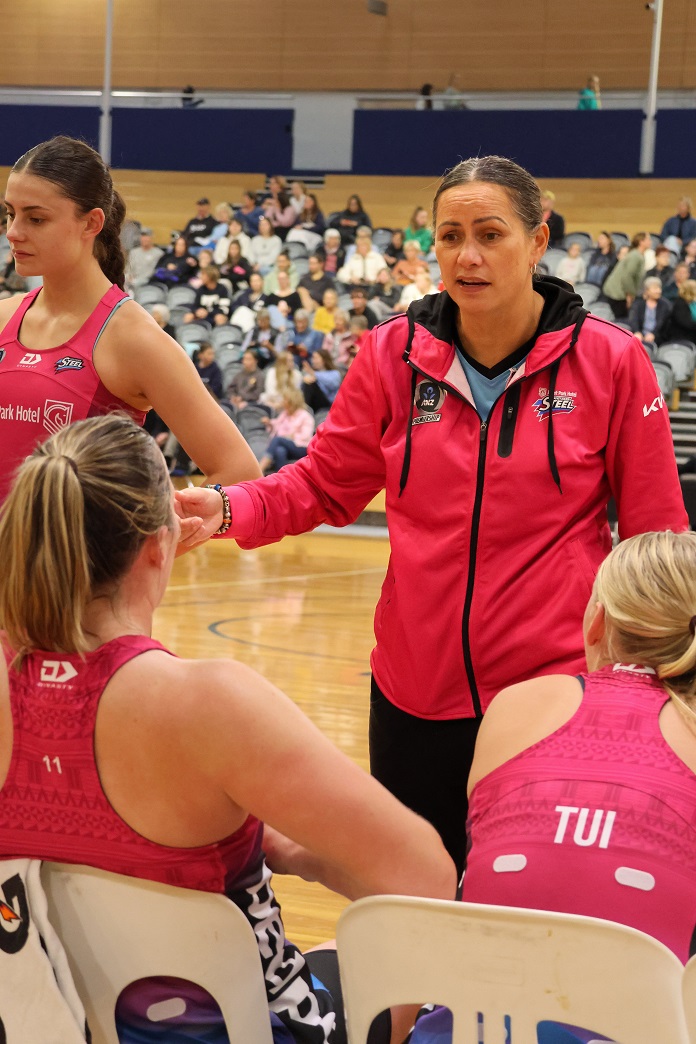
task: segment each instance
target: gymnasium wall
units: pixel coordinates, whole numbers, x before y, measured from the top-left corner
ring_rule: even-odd
[[[206,0],[205,5],[184,0],[115,0],[113,73],[115,87],[181,88],[189,82],[200,88],[235,90],[414,90],[427,81],[442,89],[455,71],[462,90],[513,90],[578,89],[590,72],[599,74],[606,89],[640,89],[646,87],[652,25],[644,0],[500,0],[389,0],[388,18],[368,14],[364,0]],[[102,77],[105,0],[22,0],[3,9],[3,59],[0,65],[0,86],[98,87]],[[691,0],[670,0],[665,4],[660,86],[664,88],[696,88],[696,4]]]

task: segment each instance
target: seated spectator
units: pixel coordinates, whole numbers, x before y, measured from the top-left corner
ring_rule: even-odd
[[[306,185],[301,180],[295,180],[290,183],[289,201],[295,212],[298,216],[302,214],[306,207],[308,202],[308,197],[306,191]]]
[[[655,265],[650,270],[646,272],[646,277],[659,277],[664,288],[672,279],[674,274],[674,270],[671,263],[671,251],[663,245],[655,249]]]
[[[325,230],[325,219],[319,207],[316,195],[310,194],[305,197],[305,207],[298,215],[295,223],[288,233],[286,242],[301,242],[308,251],[315,251],[321,244],[323,234]]]
[[[343,211],[339,212],[331,223],[332,227],[339,230],[342,243],[347,244],[354,242],[356,230],[361,226],[372,227],[372,222],[364,210],[362,202],[358,195],[354,194],[348,198],[346,207]]]
[[[256,324],[245,336],[242,346],[243,352],[250,349],[254,351],[260,367],[264,369],[275,359],[276,347],[280,333],[276,328],[272,327],[270,314],[268,309],[263,308],[256,315]]]
[[[696,344],[696,281],[688,279],[682,283],[679,292],[679,296],[674,300],[665,339],[672,341],[686,340]]]
[[[378,273],[386,266],[383,256],[374,248],[370,238],[362,237],[356,241],[354,253],[338,271],[337,276],[339,281],[348,285],[357,285],[364,286],[373,284],[376,280]]]
[[[259,233],[251,239],[247,252],[247,256],[254,269],[265,276],[272,268],[282,249],[282,241],[274,232],[273,226],[267,216],[263,215],[259,220]]]
[[[410,304],[415,301],[419,300],[428,295],[439,293],[437,286],[433,282],[429,270],[427,266],[417,271],[415,282],[403,287],[399,300],[395,306],[395,311],[407,311]]]
[[[149,307],[149,311],[162,330],[174,339],[175,335],[174,327],[170,325],[170,310],[164,303],[156,303]]]
[[[248,918],[250,938],[257,932],[272,1031],[278,1042],[326,1042],[342,1031],[339,1006],[310,971],[311,963],[286,939],[266,860],[280,867],[291,857],[293,871],[342,889],[349,898],[389,891],[449,898],[455,889],[453,867],[434,831],[325,739],[288,698],[246,665],[228,660],[180,660],[151,638],[153,615],[167,587],[181,530],[162,456],[149,435],[121,414],[107,414],[60,429],[23,464],[0,521],[3,546],[17,548],[0,575],[0,623],[4,653],[0,665],[0,707],[4,737],[0,752],[0,859],[22,857],[77,863],[154,882],[222,894]],[[164,979],[134,984],[118,999],[123,1040],[223,1040],[226,1036],[218,1008],[205,992],[187,983],[184,1010],[180,1008],[181,984]],[[63,683],[56,684],[45,667],[46,656],[60,657]],[[152,1023],[146,1016],[154,984],[160,1010]],[[55,760],[49,774],[42,759],[47,748]],[[326,982],[326,953],[315,974]],[[47,1029],[41,1039],[65,1039]]]
[[[687,197],[681,197],[678,202],[676,214],[666,220],[660,234],[660,238],[670,249],[674,248],[676,253],[680,253],[683,245],[696,238],[696,220],[691,213],[691,200]]]
[[[222,373],[215,360],[216,356],[215,348],[208,342],[202,341],[192,359],[202,381],[217,401],[221,400],[224,394]]]
[[[285,393],[291,389],[300,390],[302,383],[301,371],[297,367],[295,357],[291,352],[280,350],[277,354],[275,361],[263,371],[264,381],[264,389],[260,397],[260,402],[275,411],[280,411]]]
[[[696,239],[695,239],[688,242],[685,247],[683,260],[689,264],[690,270],[689,278],[696,278]]]
[[[250,237],[256,236],[259,231],[259,221],[263,214],[263,210],[257,203],[256,193],[250,190],[246,190],[243,194],[243,201],[241,206],[235,212],[235,217],[239,220],[242,225],[244,232]]]
[[[352,361],[367,337],[369,332],[369,321],[366,314],[356,314],[351,316],[350,321],[350,330],[354,343],[354,347],[350,354],[349,366]]]
[[[663,293],[666,300],[673,302],[678,299],[682,286],[690,277],[690,272],[688,262],[679,262],[675,267],[671,278],[668,282],[664,284]]]
[[[383,256],[389,269],[392,270],[396,263],[404,258],[404,250],[403,250],[405,238],[404,233],[401,229],[394,229],[391,234],[390,242],[384,251]]]
[[[313,351],[308,359],[303,360],[302,367],[303,393],[307,404],[315,413],[321,409],[328,409],[334,400],[342,379],[342,373],[336,368],[331,353],[322,348]]]
[[[239,295],[235,300],[235,308],[245,307],[255,312],[267,307],[268,303],[268,299],[263,290],[263,278],[260,273],[252,271],[248,278],[249,284],[249,288]]]
[[[197,290],[191,311],[184,316],[185,323],[201,320],[209,322],[217,326],[226,324],[229,320],[231,302],[228,289],[219,280],[220,273],[216,266],[208,265],[201,272],[202,286]]]
[[[403,288],[394,281],[391,270],[385,268],[378,275],[374,286],[369,290],[370,295],[369,299],[370,305],[380,319],[385,319],[392,314],[401,296]]]
[[[213,264],[213,256],[211,251],[207,248],[202,248],[197,257],[198,270],[192,274],[188,281],[189,286],[197,290],[203,285],[203,270]]]
[[[317,254],[311,254],[308,259],[309,272],[300,278],[298,288],[302,301],[303,307],[310,311],[314,311],[322,302],[325,290],[334,287],[335,280],[330,276],[326,274],[323,261]]]
[[[541,204],[543,215],[543,220],[549,227],[549,247],[558,247],[562,246],[565,233],[565,223],[564,218],[553,209],[555,204],[556,198],[554,193],[549,190],[541,191]]]
[[[160,260],[165,252],[155,245],[151,229],[142,227],[140,237],[140,245],[134,248],[129,252],[126,269],[126,283],[129,290],[133,290],[148,284],[153,276]]]
[[[283,394],[281,411],[276,418],[264,418],[264,423],[271,433],[271,439],[259,463],[262,473],[266,474],[270,471],[277,471],[289,463],[300,459],[306,455],[309,442],[314,432],[314,418],[305,407],[304,395],[301,390],[289,389]]]
[[[288,231],[294,224],[297,216],[295,209],[291,205],[288,193],[284,190],[272,192],[271,198],[263,203],[264,214],[272,223],[274,231],[283,241]]]
[[[352,306],[349,312],[350,317],[361,316],[365,318],[368,324],[368,329],[373,329],[379,321],[377,316],[373,310],[368,306],[368,302],[367,292],[365,288],[358,286],[354,286],[351,290],[350,294]]]
[[[201,245],[207,248],[214,251],[219,241],[227,235],[229,224],[233,215],[232,207],[227,203],[223,202],[216,205],[213,212],[216,224],[207,240]]]
[[[672,308],[668,301],[662,299],[663,287],[659,277],[647,277],[644,282],[642,296],[634,301],[629,310],[627,323],[639,339],[646,345],[659,345],[665,340],[664,336],[669,324]]]
[[[229,222],[225,233],[218,241],[214,249],[213,259],[215,263],[221,265],[226,261],[229,251],[229,247],[232,242],[238,242],[243,256],[247,258],[251,240],[244,230],[242,223],[237,216],[233,216]]]
[[[350,317],[346,311],[336,308],[334,315],[334,326],[332,331],[324,335],[323,349],[329,353],[336,365],[346,368],[349,364],[355,352],[355,340],[349,325]]]
[[[294,314],[297,310],[302,308],[302,303],[300,295],[293,288],[290,281],[290,276],[288,272],[280,270],[276,273],[275,282],[277,287],[276,292],[272,293],[266,295],[269,306],[277,305],[282,301],[286,301],[289,313]]]
[[[312,318],[312,325],[315,330],[325,334],[330,332],[334,329],[335,316],[338,309],[338,295],[335,289],[331,288],[327,288],[324,293],[321,304],[315,311]]]
[[[404,237],[405,241],[414,240],[418,241],[421,252],[425,256],[429,253],[432,248],[433,240],[433,234],[430,225],[430,216],[428,210],[419,206],[414,211],[411,217],[409,224],[404,231]]]
[[[195,254],[209,239],[213,230],[218,223],[210,211],[210,202],[207,197],[203,197],[196,202],[197,209],[195,217],[190,219],[184,229],[182,234],[190,251]]]
[[[309,357],[315,351],[323,347],[324,334],[309,325],[310,316],[306,310],[299,308],[293,314],[293,323],[282,336],[281,342],[284,350],[290,351],[293,355],[301,359]],[[280,350],[280,343],[277,349]]]
[[[631,247],[626,256],[619,260],[607,277],[603,286],[603,293],[610,305],[616,319],[626,319],[628,310],[641,291],[646,268],[644,256],[651,243],[650,234],[640,231],[632,238]]]
[[[615,265],[617,261],[614,241],[608,232],[599,232],[597,240],[597,245],[588,262],[585,281],[601,287],[609,273]]]
[[[565,281],[572,286],[585,281],[587,270],[585,262],[582,256],[582,249],[580,243],[574,241],[568,248],[566,256],[561,259],[555,273],[556,277]]]
[[[229,244],[227,256],[220,268],[221,276],[230,283],[233,294],[248,287],[252,269],[250,262],[242,255],[240,243],[237,239],[232,239]]]
[[[295,290],[299,283],[299,276],[296,269],[289,256],[284,250],[280,252],[273,267],[264,278],[264,292],[267,294],[277,293],[279,287],[278,278],[280,272],[285,273],[288,277],[291,288]]]
[[[194,275],[198,268],[198,261],[190,254],[184,236],[178,236],[172,247],[163,254],[154,273],[154,280],[165,283],[170,286],[188,283],[190,277]]]
[[[336,275],[339,268],[343,265],[345,258],[345,250],[341,244],[341,238],[340,233],[335,229],[329,228],[324,232],[323,245],[316,248],[316,253],[323,261],[326,273],[330,275]]]
[[[422,256],[420,246],[418,240],[406,240],[404,244],[404,258],[396,263],[392,270],[392,278],[401,286],[406,286],[415,282],[417,272],[427,268],[427,264]]]
[[[265,374],[270,371],[262,371],[258,366],[258,362],[255,353],[251,350],[246,350],[242,357],[242,370],[235,374],[227,387],[227,396],[237,409],[243,409],[250,403],[258,403],[263,392],[265,385]]]

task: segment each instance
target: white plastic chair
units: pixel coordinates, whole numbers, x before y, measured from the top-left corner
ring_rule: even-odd
[[[504,1016],[510,1016],[512,1040],[533,1044],[538,1021],[549,1020],[580,1026],[626,1044],[689,1044],[681,997],[682,964],[663,944],[632,928],[592,918],[530,910],[394,896],[361,899],[343,911],[337,927],[338,953],[350,1044],[365,1044],[372,1019],[381,1011],[394,1005],[431,1002],[447,1006],[453,1014],[453,1044],[475,1044],[479,1040],[477,1013],[483,1013],[486,1044],[504,1044]]]
[[[48,916],[67,953],[75,984],[85,1008],[94,1044],[119,1044],[113,1015],[119,995],[132,981],[151,976],[172,976],[194,982],[209,992],[222,1010],[230,1044],[272,1044],[270,1019],[259,952],[253,930],[241,911],[222,895],[176,888],[94,869],[48,862],[42,865],[42,882],[48,898]]]

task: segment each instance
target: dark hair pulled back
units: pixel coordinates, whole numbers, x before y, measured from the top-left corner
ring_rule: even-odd
[[[120,233],[126,211],[124,201],[114,187],[110,171],[99,154],[85,142],[66,136],[57,136],[32,148],[17,160],[12,169],[13,174],[23,171],[51,182],[84,214],[96,208],[101,209],[105,216],[104,226],[95,240],[94,253],[105,276],[123,290],[125,279],[125,258],[120,240]]]
[[[437,203],[442,193],[449,189],[466,183],[483,182],[497,185],[507,191],[514,209],[529,234],[536,232],[543,220],[539,187],[529,172],[510,159],[494,155],[480,157],[475,157],[464,160],[445,173],[437,189],[433,202],[433,222],[436,222]]]

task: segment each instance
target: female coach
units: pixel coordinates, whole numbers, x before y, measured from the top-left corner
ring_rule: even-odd
[[[248,480],[260,474],[253,455],[233,423],[208,395],[187,355],[124,290],[124,257],[118,237],[126,209],[99,154],[83,142],[59,136],[32,149],[16,162],[8,180],[5,202],[8,210],[8,236],[17,271],[23,276],[43,276],[43,288],[0,302],[0,442],[4,456],[0,476],[0,503],[6,496],[16,467],[40,440],[72,421],[116,408],[124,409],[140,424],[151,405],[212,482]]]
[[[621,538],[651,530],[687,528],[666,409],[645,351],[630,333],[587,313],[566,283],[534,275],[549,240],[536,183],[527,172],[509,160],[494,156],[465,160],[443,177],[433,203],[435,247],[446,291],[424,298],[370,332],[305,458],[275,476],[228,491],[232,524],[222,523],[224,499],[211,489],[181,494],[179,512],[196,518],[186,535],[192,545],[222,527],[246,549],[306,531],[324,522],[339,526],[352,522],[375,494],[384,486],[392,555],[375,618],[370,734],[371,772],[403,801],[435,824],[459,867],[463,866],[467,780],[480,718],[496,691],[535,675],[584,669],[581,620],[597,567],[611,548],[606,503],[615,496]]]

